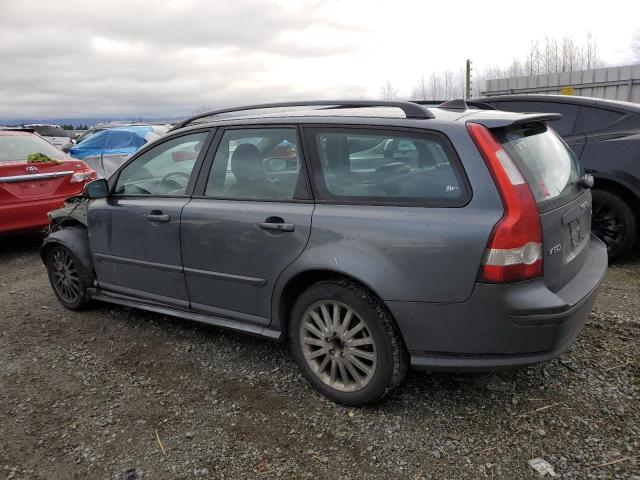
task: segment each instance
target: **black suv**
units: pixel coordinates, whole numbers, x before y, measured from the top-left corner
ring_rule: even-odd
[[[506,95],[477,99],[500,110],[516,112],[562,113],[562,118],[552,123],[552,127],[559,133],[573,150],[587,172],[591,173],[596,179],[593,195],[593,216],[592,229],[608,246],[609,257],[613,259],[631,248],[638,237],[638,223],[640,219],[640,105],[633,103],[584,97],[527,94],[523,95]]]

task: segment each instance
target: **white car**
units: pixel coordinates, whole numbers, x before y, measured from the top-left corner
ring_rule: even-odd
[[[69,142],[69,137],[66,131],[61,126],[52,124],[30,124],[28,125],[24,125],[24,127],[35,130],[34,131],[50,143],[59,148],[65,145]]]

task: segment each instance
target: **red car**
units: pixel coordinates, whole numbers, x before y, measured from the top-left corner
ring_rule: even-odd
[[[42,229],[49,224],[47,213],[52,210],[60,208],[67,198],[81,193],[85,184],[96,178],[96,173],[82,161],[71,158],[39,136],[29,132],[10,130],[0,130],[0,234],[17,231]],[[27,161],[30,154],[41,154],[52,160],[34,163]]]

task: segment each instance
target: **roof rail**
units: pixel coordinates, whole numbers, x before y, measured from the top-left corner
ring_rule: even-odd
[[[437,106],[447,101],[445,100],[410,100],[411,103],[415,103],[419,105],[432,107]]]
[[[482,110],[495,110],[496,108],[486,103],[471,100],[459,99],[452,99],[444,102],[437,107],[439,108],[451,110],[466,110],[470,107],[476,108]]]
[[[177,124],[172,130],[184,127],[196,120],[207,117],[227,113],[263,109],[284,107],[323,106],[329,106],[336,109],[347,108],[388,107],[393,107],[401,109],[405,114],[407,119],[430,119],[435,118],[432,113],[419,105],[411,102],[374,100],[313,100],[311,101],[296,101],[273,103],[260,104],[229,108],[211,111],[199,114],[191,117]]]

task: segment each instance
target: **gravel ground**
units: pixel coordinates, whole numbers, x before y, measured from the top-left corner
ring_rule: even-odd
[[[38,255],[39,237],[0,238],[0,478],[63,479],[286,478],[428,478],[538,478],[528,461],[541,456],[564,478],[607,478],[640,479],[640,363],[637,340],[640,333],[640,252],[610,268],[595,310],[574,347],[560,361],[507,373],[466,375],[410,373],[402,386],[381,405],[355,410],[335,405],[314,392],[300,376],[284,345],[144,312],[102,304],[84,312],[67,312],[54,300]]]

